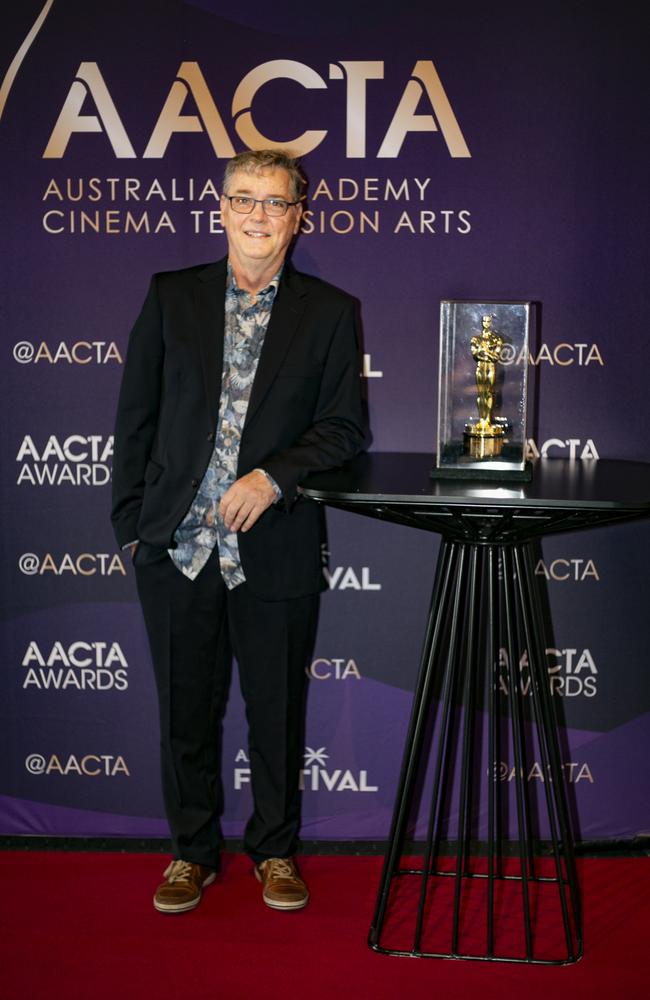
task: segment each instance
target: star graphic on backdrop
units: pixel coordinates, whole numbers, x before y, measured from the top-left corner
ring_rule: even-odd
[[[324,765],[329,755],[325,752],[327,747],[322,747],[316,750],[306,746],[305,754],[304,754],[306,766],[310,764],[315,763]]]

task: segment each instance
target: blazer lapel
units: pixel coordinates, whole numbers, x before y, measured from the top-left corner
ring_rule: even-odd
[[[217,423],[223,361],[225,288],[227,268],[226,257],[198,272],[195,284],[195,301],[198,318],[197,331],[210,427],[214,429]]]
[[[247,428],[264,399],[285,357],[298,328],[304,309],[304,288],[299,276],[287,261],[284,268],[277,294],[273,306],[250,396],[244,427]]]

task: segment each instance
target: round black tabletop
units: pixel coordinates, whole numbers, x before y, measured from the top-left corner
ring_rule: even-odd
[[[650,517],[650,464],[620,460],[598,459],[577,460],[559,459],[539,459],[533,463],[532,480],[524,483],[431,478],[430,473],[435,464],[435,457],[427,454],[366,452],[337,469],[310,475],[301,486],[301,494],[327,505],[355,511],[369,516],[404,523],[468,540],[487,541],[519,540],[546,534]]]

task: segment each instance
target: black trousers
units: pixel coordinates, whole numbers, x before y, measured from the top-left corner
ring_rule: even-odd
[[[222,579],[216,550],[195,581],[188,580],[175,566],[165,550],[140,542],[134,560],[137,584],[151,649],[160,708],[161,763],[163,793],[175,857],[217,869],[221,839],[220,818],[224,809],[221,770],[222,722],[227,701],[233,653],[237,661],[249,732],[249,753],[254,811],[245,829],[244,849],[257,863],[270,857],[287,857],[296,852],[300,822],[299,776],[304,748],[306,670],[313,648],[318,612],[318,594],[291,600],[260,601],[244,583],[229,592]]]

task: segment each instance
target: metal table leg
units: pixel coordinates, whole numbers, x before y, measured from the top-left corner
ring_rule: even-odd
[[[371,948],[388,954],[550,964],[573,962],[581,956],[579,896],[567,802],[545,655],[544,626],[535,589],[534,567],[530,544],[487,545],[442,541],[388,845],[369,940]],[[428,757],[427,732],[434,720],[436,737],[431,783],[431,798],[421,867],[402,867],[406,833]],[[405,879],[418,880],[413,931],[407,940],[389,933],[394,890]],[[540,860],[539,803],[532,794],[528,774],[537,749],[543,776],[543,797],[550,838],[550,875]],[[561,919],[565,943],[550,954],[539,937],[548,903],[547,889],[557,886],[557,905],[551,922]],[[514,811],[499,761],[509,749],[513,756]],[[521,919],[517,947],[506,941],[501,928],[517,909]],[[505,643],[509,713],[502,705],[499,639]],[[447,924],[446,943],[429,943],[428,928],[435,916],[439,927],[441,914]],[[465,946],[465,933],[477,920],[483,927],[482,945]],[[527,645],[530,679],[526,688],[520,668],[521,642]],[[455,843],[449,839],[452,796],[458,791]],[[441,866],[444,831],[453,850]],[[453,896],[441,896],[441,884],[453,880]],[[437,705],[434,699],[434,683],[441,683]],[[479,909],[477,887],[482,883]]]

